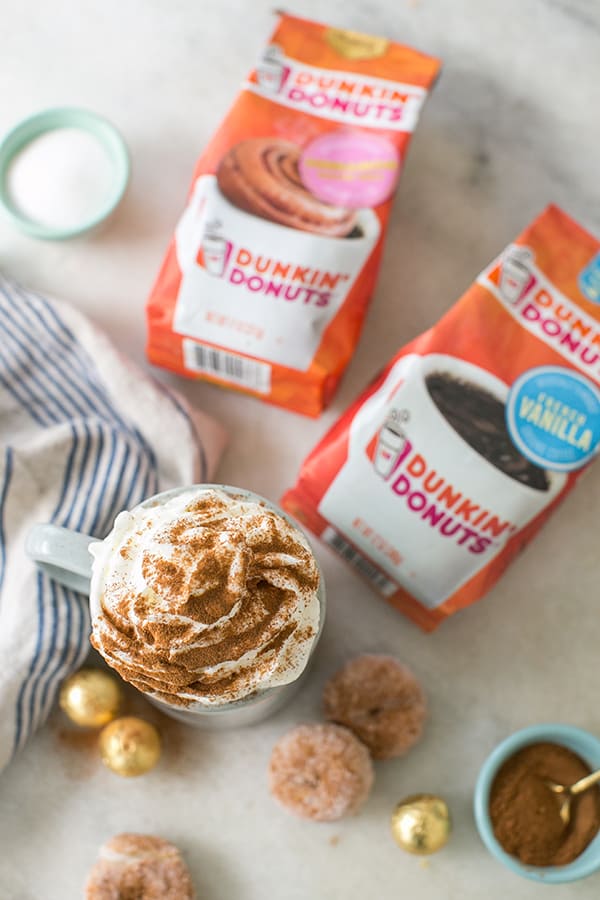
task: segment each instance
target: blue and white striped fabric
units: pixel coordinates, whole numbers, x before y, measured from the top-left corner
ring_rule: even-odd
[[[24,555],[26,531],[36,522],[51,522],[103,538],[117,513],[152,494],[177,485],[209,480],[223,444],[223,433],[209,418],[188,412],[182,402],[117,354],[107,338],[72,308],[20,288],[0,275],[0,770],[49,714],[61,681],[83,661],[88,651],[89,617],[86,598],[60,586],[35,569]]]

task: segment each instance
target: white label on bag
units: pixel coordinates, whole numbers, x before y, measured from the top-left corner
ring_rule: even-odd
[[[438,606],[502,551],[508,540],[553,502],[565,485],[564,473],[544,471],[539,489],[514,479],[482,456],[457,433],[435,403],[427,388],[427,378],[434,373],[472,385],[505,403],[509,388],[492,374],[471,363],[443,354],[420,356],[413,354],[401,358],[390,370],[382,386],[366,400],[355,415],[349,429],[347,457],[319,504],[318,512],[337,531],[341,532],[369,561],[428,608]]]
[[[220,193],[214,176],[201,176],[197,181],[190,201],[176,229],[176,253],[182,276],[173,321],[173,330],[179,334],[273,363],[303,371],[310,366],[325,331],[340,309],[380,235],[380,221],[371,209],[359,210],[357,218],[361,236],[350,238],[326,237],[286,227],[249,214],[233,206]]]
[[[408,132],[413,132],[428,91],[418,85],[401,83],[363,74],[315,67],[286,56],[276,46],[268,47],[256,70],[256,81],[247,81],[244,88],[283,106],[329,120],[371,128]]]

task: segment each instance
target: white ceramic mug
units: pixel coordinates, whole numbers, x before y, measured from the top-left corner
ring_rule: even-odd
[[[26,551],[29,557],[52,578],[67,587],[90,596],[90,610],[92,621],[100,612],[100,589],[90,593],[92,566],[92,557],[88,548],[98,540],[81,533],[50,524],[40,524],[33,527],[27,536]],[[299,687],[307,671],[308,665],[295,681],[257,691],[247,698],[217,706],[209,706],[199,702],[187,707],[177,707],[147,695],[148,699],[168,714],[186,723],[212,729],[227,728],[253,724],[267,717],[285,705]],[[263,504],[288,521],[296,529],[301,530],[277,505],[250,491],[226,485],[204,484],[195,486],[199,492],[214,489]],[[319,628],[311,649],[311,658],[322,632],[326,607],[325,587],[321,570],[318,596],[320,609]],[[190,487],[181,487],[155,495],[138,504],[140,508],[166,502],[178,494],[190,490]]]

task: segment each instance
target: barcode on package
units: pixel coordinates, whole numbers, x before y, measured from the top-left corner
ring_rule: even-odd
[[[217,377],[225,381],[238,385],[266,394],[270,392],[271,386],[271,366],[265,363],[187,339],[183,343],[184,364],[188,369]]]
[[[386,576],[379,568],[363,555],[349,542],[329,525],[321,535],[322,540],[330,546],[362,576],[368,580],[383,596],[388,597],[395,593],[399,586]]]

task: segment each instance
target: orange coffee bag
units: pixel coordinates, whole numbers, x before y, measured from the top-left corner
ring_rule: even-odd
[[[360,398],[350,407],[304,462],[297,484],[283,499],[283,506],[330,545],[393,604],[428,631],[456,610],[474,603],[491,588],[520,549],[527,544],[574,485],[600,444],[600,242],[555,207],[550,207],[480,274],[475,283],[437,324],[401,350]]]
[[[224,121],[196,165],[188,200],[148,303],[148,358],[154,363],[190,377],[201,378],[250,393],[265,400],[315,417],[330,400],[356,345],[376,279],[394,188],[422,105],[439,71],[439,61],[412,49],[377,38],[333,28],[282,14],[270,43]]]

